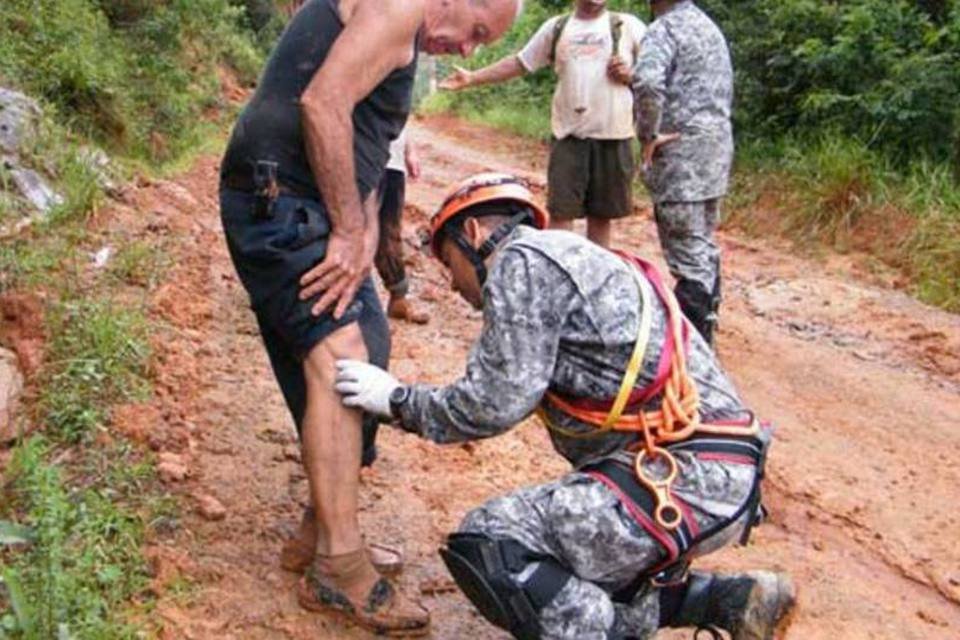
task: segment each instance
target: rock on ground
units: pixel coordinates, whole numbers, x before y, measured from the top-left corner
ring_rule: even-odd
[[[15,439],[19,435],[16,426],[15,415],[19,404],[19,399],[23,389],[23,377],[18,367],[16,355],[8,350],[0,348],[0,443],[7,443]]]

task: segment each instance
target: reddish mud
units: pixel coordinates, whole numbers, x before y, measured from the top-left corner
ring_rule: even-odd
[[[771,454],[766,500],[772,515],[747,548],[725,550],[706,559],[702,566],[723,568],[762,567],[790,570],[800,588],[799,610],[787,637],[807,640],[857,638],[960,638],[960,518],[953,509],[960,485],[960,318],[921,305],[902,293],[870,284],[850,258],[810,260],[790,255],[783,246],[720,233],[725,255],[726,298],[719,337],[720,355],[750,405],[778,426],[778,441]],[[219,229],[216,195],[217,158],[206,158],[174,182],[143,185],[105,219],[106,226],[165,243],[173,265],[151,297],[151,310],[165,328],[155,337],[158,398],[148,406],[127,408],[119,415],[118,427],[160,451],[184,507],[181,520],[161,527],[150,549],[159,601],[150,616],[162,638],[366,638],[366,632],[300,609],[294,595],[295,578],[278,568],[280,543],[298,518],[307,492],[291,424],[271,374],[244,294],[234,274]],[[450,583],[435,550],[467,510],[490,497],[562,474],[567,465],[551,451],[544,429],[531,419],[505,436],[479,443],[441,448],[384,427],[378,464],[363,474],[361,517],[369,539],[403,546],[409,563],[400,584],[433,611],[433,638],[485,640],[506,637],[483,621]],[[416,122],[411,135],[421,146],[425,178],[410,187],[405,232],[414,303],[432,314],[429,325],[393,324],[393,372],[402,379],[442,383],[456,377],[479,326],[479,316],[451,292],[440,266],[413,250],[417,231],[453,181],[478,170],[514,170],[543,185],[543,147],[445,118]],[[647,208],[616,226],[615,243],[660,261],[654,227]]]

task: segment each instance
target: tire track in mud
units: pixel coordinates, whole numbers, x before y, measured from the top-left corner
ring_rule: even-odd
[[[844,266],[830,268],[785,254],[778,245],[723,237],[729,288],[720,336],[720,354],[750,405],[779,426],[767,495],[772,517],[747,548],[726,550],[706,559],[703,565],[730,569],[751,566],[781,567],[794,572],[801,589],[801,606],[789,638],[955,638],[960,632],[960,552],[949,534],[959,527],[950,510],[957,493],[960,433],[915,425],[960,425],[960,404],[950,389],[956,376],[925,362],[908,334],[934,333],[948,357],[960,338],[958,319],[851,278]],[[157,585],[161,594],[154,616],[164,638],[366,638],[368,634],[298,609],[293,591],[297,580],[278,568],[280,542],[297,520],[307,492],[287,414],[274,383],[244,295],[234,275],[219,230],[216,205],[216,159],[206,158],[176,183],[193,198],[170,198],[170,188],[148,187],[135,200],[138,211],[162,211],[176,267],[155,295],[157,314],[177,330],[163,333],[157,374],[163,382],[156,429],[171,434],[178,422],[189,426],[176,439],[191,476],[177,486],[186,510],[176,529],[155,541],[162,570],[187,577]],[[486,640],[506,637],[483,621],[451,586],[435,549],[467,510],[494,495],[557,476],[567,467],[552,451],[545,430],[531,420],[500,439],[439,448],[385,427],[380,434],[381,461],[363,475],[361,519],[372,540],[402,544],[409,562],[401,583],[409,593],[421,593],[434,618],[433,638]],[[415,122],[413,137],[420,142],[426,178],[408,186],[409,207],[404,232],[415,301],[433,314],[428,326],[394,325],[392,369],[402,379],[444,382],[458,375],[481,320],[450,291],[441,268],[414,249],[419,231],[451,182],[480,169],[521,172],[541,186],[543,147],[445,118]],[[646,214],[617,223],[617,243],[660,259],[652,223]],[[873,343],[892,356],[865,362],[854,354],[859,345],[838,345],[831,337],[869,324]],[[227,508],[226,518],[214,522],[194,513],[198,495],[212,495]],[[785,319],[825,326],[834,333],[802,340]],[[763,288],[771,276],[781,279],[790,290],[771,299]],[[665,639],[690,636],[667,631]]]

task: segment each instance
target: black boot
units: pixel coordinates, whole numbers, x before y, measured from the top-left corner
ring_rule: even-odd
[[[729,575],[692,572],[686,584],[686,592],[679,607],[669,619],[661,621],[666,627],[695,627],[709,630],[717,628],[729,631],[733,640],[772,640],[778,632],[782,632],[789,625],[789,614],[795,605],[796,591],[788,574],[765,571],[755,571]]]
[[[713,335],[717,317],[715,306],[718,306],[719,299],[715,300],[713,293],[706,290],[698,282],[684,279],[679,281],[674,291],[681,309],[694,327],[711,347],[713,346]]]

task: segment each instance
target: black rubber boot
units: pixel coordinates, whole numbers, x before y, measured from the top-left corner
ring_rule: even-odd
[[[669,620],[661,621],[667,627],[692,627],[709,630],[721,629],[730,632],[732,640],[772,640],[785,630],[789,623],[790,614],[795,604],[796,594],[792,581],[787,574],[764,571],[755,571],[729,575],[692,572],[686,584],[686,593],[679,607]]]
[[[674,291],[681,309],[694,327],[711,347],[713,346],[713,334],[717,316],[715,306],[718,306],[719,300],[712,293],[707,291],[697,282],[690,280],[680,280]]]

